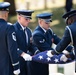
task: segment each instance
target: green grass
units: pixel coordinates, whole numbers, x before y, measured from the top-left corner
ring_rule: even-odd
[[[64,73],[64,69],[62,68],[58,68],[58,73]]]

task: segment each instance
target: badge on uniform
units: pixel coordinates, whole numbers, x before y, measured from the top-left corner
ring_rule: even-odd
[[[43,40],[38,42],[43,43],[45,42],[45,39],[44,38]]]
[[[12,36],[12,38],[15,42],[16,40],[15,31],[14,33],[13,31]]]

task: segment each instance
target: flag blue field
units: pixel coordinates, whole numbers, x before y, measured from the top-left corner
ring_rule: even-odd
[[[42,52],[38,54],[33,56],[32,59],[34,61],[47,64],[63,64],[68,63],[73,61],[75,61],[70,58],[67,58],[69,59],[65,62],[60,60],[60,59],[63,54],[55,55],[53,57],[49,57],[48,53],[49,55],[49,51],[46,51]]]

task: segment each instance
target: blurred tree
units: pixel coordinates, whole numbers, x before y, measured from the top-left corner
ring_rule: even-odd
[[[55,4],[55,0],[51,0],[53,4],[54,2]]]
[[[29,7],[31,0],[26,0],[26,9],[29,10]]]
[[[66,12],[68,12],[72,10],[73,4],[73,0],[66,0],[65,4],[65,8]]]
[[[29,9],[29,4],[31,3],[27,2],[26,3],[26,7],[28,11]]]
[[[9,12],[11,12],[8,14],[12,15],[15,15],[16,14],[15,9],[16,9],[15,6],[15,0],[3,0],[6,2],[10,2],[11,4]]]
[[[44,0],[44,9],[48,8],[47,7],[47,0]]]

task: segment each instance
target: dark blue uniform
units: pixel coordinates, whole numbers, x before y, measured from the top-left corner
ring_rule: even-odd
[[[17,38],[18,48],[24,52],[27,53],[28,50],[32,53],[34,54],[36,52],[37,48],[33,45],[32,44],[30,41],[30,39],[32,36],[31,32],[29,28],[26,28],[28,33],[28,43],[27,45],[25,35],[21,27],[17,21],[14,25],[16,32],[17,37],[16,35]],[[21,56],[20,58],[20,63],[21,75],[26,75],[27,75],[27,65],[25,61]],[[25,73],[26,73],[26,74],[25,74]]]
[[[25,34],[20,24],[18,23],[20,22],[16,22],[14,25],[16,32],[17,37],[16,35],[17,38],[18,48],[23,51],[21,52],[19,52],[20,56],[22,52],[24,52],[27,53],[28,51],[32,53],[33,55],[37,53],[39,50],[38,51],[37,47],[35,47],[32,43],[32,39],[31,41],[32,35],[30,28],[26,27],[27,34],[28,38],[28,42],[27,44],[26,40],[27,42]],[[29,63],[31,62],[26,63],[28,62],[24,62],[26,61],[21,57],[19,58],[20,60],[20,68],[21,72],[20,75],[27,75],[27,71],[30,75],[30,70]],[[31,11],[27,11],[29,10],[26,11],[20,10],[16,12],[21,15],[27,15],[24,17],[31,18]],[[28,12],[28,13],[27,14],[27,12]]]
[[[13,71],[19,69],[19,64],[17,50],[17,46],[15,32],[14,26],[8,24],[5,20],[0,18],[0,74],[3,75],[14,75]],[[7,2],[4,2],[0,3],[0,12],[3,11],[8,11],[8,7],[11,5]]]
[[[1,63],[0,68],[0,74],[3,75],[14,75],[13,72],[14,70],[13,65],[16,64],[18,64],[15,66],[19,66],[18,58],[17,51],[17,44],[13,37],[14,37],[15,33],[14,31],[15,31],[13,26],[8,25],[6,21],[2,19],[0,19],[0,36],[1,34],[0,39],[0,52],[1,50],[0,55],[0,65]],[[15,69],[15,70],[19,68],[18,67],[16,68]],[[14,35],[13,36],[13,34],[14,34]],[[11,62],[12,62],[12,63],[11,64]]]
[[[67,45],[71,43],[71,41],[74,47],[74,55],[71,55],[72,58],[74,58],[74,56],[76,53],[76,20],[72,23],[70,24],[72,25],[66,26],[64,35],[62,39],[58,45],[57,46],[55,52],[59,54],[60,53],[67,47]],[[76,16],[76,10],[72,10],[74,11],[71,11],[63,15],[63,19],[64,17],[66,20],[66,17],[68,22],[68,20],[69,18],[73,16]],[[76,60],[76,55],[75,58]],[[67,22],[66,22],[66,23],[67,23]]]
[[[66,48],[69,43],[70,45],[71,39],[69,29],[66,27],[64,35],[62,39],[58,45],[57,44],[56,50],[59,54],[60,53]],[[70,29],[72,33],[73,37],[75,37],[76,33],[75,35],[75,26],[76,22],[67,27],[71,28]],[[74,49],[76,49],[75,42],[76,41],[75,38],[73,39],[73,43]],[[64,41],[65,41],[65,42],[64,43]],[[75,52],[76,54],[76,51]]]
[[[41,27],[39,26],[37,26],[33,34],[33,36],[34,44],[38,47],[41,52],[44,51],[49,50],[53,50],[52,46],[51,48],[52,44],[53,43],[57,44],[60,40],[55,34],[52,34],[54,33],[50,30],[45,33]],[[33,62],[35,69],[34,67],[35,70],[32,75],[48,75],[49,73],[49,69],[48,64],[43,64],[34,62],[34,64]]]
[[[44,31],[42,28],[42,26],[41,28],[39,24],[34,31],[33,34],[33,40],[34,44],[38,47],[41,52],[44,51],[49,50],[53,50],[52,46],[53,42],[54,44],[58,44],[59,43],[61,39],[53,32],[51,28],[49,29],[45,32]],[[48,70],[49,72],[48,65],[47,64],[43,64],[35,63],[34,61],[35,66],[34,70],[35,68],[35,70],[32,75],[48,75],[49,74]],[[49,19],[50,15],[51,17],[50,13],[45,14],[47,13],[44,14],[44,13],[41,14],[40,15],[39,13],[38,18],[45,19],[47,23],[48,22],[52,19]],[[68,47],[68,50],[71,50],[69,49],[73,47]]]
[[[42,28],[38,25],[35,30],[34,29],[33,36],[34,44],[38,47],[41,52],[47,50],[53,50],[52,46],[51,48],[52,44],[53,43],[58,44],[60,40],[59,36],[58,38],[57,35],[54,33],[53,33],[52,29],[50,29],[47,31],[45,32],[47,33],[44,32]]]

